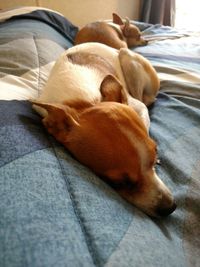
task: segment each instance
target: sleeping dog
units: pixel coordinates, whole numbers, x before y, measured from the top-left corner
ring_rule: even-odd
[[[109,46],[117,49],[130,47],[142,45],[146,45],[147,41],[143,39],[140,31],[135,25],[131,24],[129,19],[127,17],[124,23],[123,19],[120,16],[113,12],[113,22],[103,21],[98,21],[90,23],[83,27],[77,34],[75,40],[75,45],[87,42],[97,42],[105,44]]]
[[[148,61],[141,56],[133,53],[126,49],[116,50],[100,43],[86,43],[70,48],[62,54],[55,64],[45,87],[39,99],[33,101],[35,110],[43,117],[43,123],[47,130],[73,154],[78,161],[87,166],[108,183],[124,198],[151,216],[163,216],[168,215],[174,211],[176,207],[173,196],[170,191],[157,175],[154,168],[157,159],[155,142],[148,135],[149,123],[148,111],[145,104],[131,96],[131,80],[127,81],[126,75],[130,75],[136,65],[139,69],[137,87],[137,96],[148,103],[152,103],[157,93],[159,86],[158,78],[155,71]]]

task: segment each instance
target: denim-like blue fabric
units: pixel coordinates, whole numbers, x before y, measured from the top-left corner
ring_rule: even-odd
[[[197,212],[199,205],[198,198],[188,194],[190,186],[197,174],[193,171],[199,159],[199,138],[200,130],[198,126],[200,111],[196,108],[161,93],[150,111],[152,121],[151,134],[158,144],[158,151],[161,165],[157,167],[157,171],[162,180],[171,188],[177,200],[178,208],[169,218],[161,220],[153,220],[127,203],[114,191],[98,177],[71,157],[66,150],[51,138],[42,127],[39,117],[31,109],[30,103],[23,101],[0,101],[1,113],[9,114],[6,118],[7,123],[1,118],[1,143],[0,194],[1,198],[0,207],[0,266],[86,266],[183,266],[187,266],[186,253],[183,244],[190,236],[185,235],[188,209],[185,204],[188,196],[190,200],[189,213]],[[10,160],[5,160],[4,155],[10,155]],[[11,139],[14,143],[13,147]]]
[[[0,223],[1,227],[0,234],[0,266],[87,266],[98,265],[106,260],[125,233],[126,229],[131,222],[132,216],[130,212],[131,208],[120,197],[88,170],[69,156],[66,150],[53,141],[47,134],[39,121],[39,117],[31,110],[31,104],[25,101],[0,101],[0,108],[1,112],[7,111],[6,119],[7,123],[1,118],[1,144],[0,194],[1,198],[0,211]]]

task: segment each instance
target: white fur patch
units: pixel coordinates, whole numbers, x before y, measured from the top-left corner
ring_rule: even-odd
[[[67,55],[68,53],[81,52],[94,53],[100,56],[109,62],[113,67],[117,73],[118,78],[126,90],[126,84],[121,68],[118,56],[119,56],[119,51],[106,45],[99,43],[91,42],[89,43],[84,43],[77,46],[72,47],[65,52]]]
[[[65,102],[82,101],[93,102],[99,99],[100,101],[100,93],[99,88],[102,81],[103,77],[100,72],[94,69],[84,66],[71,63],[66,56],[66,52],[62,54],[62,55],[56,63],[51,73],[48,81],[41,96],[40,95],[39,101],[48,102],[52,103],[53,102],[62,103],[60,102],[67,101]]]

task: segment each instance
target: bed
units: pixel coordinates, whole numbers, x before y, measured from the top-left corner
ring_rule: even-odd
[[[40,117],[34,112],[28,99],[37,97],[41,92],[55,61],[62,52],[72,46],[78,28],[60,14],[51,10],[39,8],[18,8],[14,10],[8,10],[0,12],[0,173],[0,267],[55,267],[88,267],[92,266],[119,267],[143,266],[154,267],[194,267],[200,266],[200,128],[200,45],[199,41],[200,33],[181,31],[174,28],[135,22],[149,41],[147,46],[133,49],[148,58],[156,69],[161,80],[161,87],[156,101],[149,109],[151,121],[150,135],[155,139],[158,145],[158,153],[161,164],[156,166],[158,174],[174,194],[178,207],[172,215],[163,219],[152,219],[124,200],[111,188],[92,172],[78,162],[57,142],[43,128]]]

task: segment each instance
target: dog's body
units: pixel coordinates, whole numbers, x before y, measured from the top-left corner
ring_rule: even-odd
[[[123,64],[128,61],[138,64],[141,72],[141,79],[147,79],[141,85],[141,95],[149,94],[151,87],[154,98],[158,90],[153,91],[156,82],[151,80],[155,74],[153,69],[147,61],[141,56],[135,56],[124,49],[119,51],[102,44],[94,43],[86,43],[69,49],[63,53],[54,66],[43,92],[35,104],[35,109],[44,117],[43,122],[48,131],[72,153],[79,161],[87,166],[113,186],[124,198],[152,216],[169,215],[175,208],[174,200],[169,190],[156,175],[154,168],[156,161],[156,143],[148,136],[149,122],[148,110],[144,104],[131,96],[129,90],[131,81],[126,82],[126,71],[131,75],[131,68],[123,68]]]
[[[147,129],[149,129],[150,122],[149,119],[148,111],[145,105],[149,105],[154,102],[156,96],[159,89],[159,80],[154,69],[148,61],[143,57],[131,51],[131,55],[127,48],[119,51],[99,43],[85,43],[71,48],[61,55],[61,56],[56,63],[47,83],[46,87],[40,97],[40,101],[60,103],[64,100],[67,102],[76,102],[80,100],[95,103],[102,101],[102,96],[100,92],[101,83],[108,73],[118,78],[114,82],[117,87],[120,83],[127,98],[127,104],[133,107],[136,112],[140,115]],[[131,81],[126,82],[128,76],[133,76],[137,72],[138,74],[131,88]],[[79,54],[78,65],[73,63],[69,58],[75,55]],[[92,68],[88,67],[91,62],[92,54],[93,58]],[[102,72],[102,64],[106,65],[104,72]],[[86,59],[88,52],[90,55],[90,60]],[[94,67],[94,58],[95,58],[97,67]],[[63,86],[67,86],[68,90],[63,90]],[[74,58],[74,63],[76,63],[77,59]],[[74,82],[68,83],[69,80]]]
[[[75,40],[75,44],[79,44],[89,42],[97,42],[105,44],[109,46],[117,49],[131,47],[141,45],[146,45],[147,41],[142,38],[141,33],[137,27],[130,23],[128,19],[124,22],[119,15],[113,13],[113,22],[99,21],[88,24],[81,29],[77,34]]]

